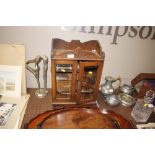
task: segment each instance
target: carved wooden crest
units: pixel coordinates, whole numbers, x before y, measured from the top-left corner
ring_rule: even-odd
[[[52,42],[53,49],[52,52],[52,58],[57,59],[67,59],[69,58],[73,60],[73,59],[78,60],[103,60],[104,58],[104,53],[103,53],[100,45],[98,41],[96,40],[92,40],[85,42],[82,43],[78,40],[73,40],[70,42],[65,41],[60,39],[53,39]],[[70,55],[72,55],[72,57],[67,57]]]

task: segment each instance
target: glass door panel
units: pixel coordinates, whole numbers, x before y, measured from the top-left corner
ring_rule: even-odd
[[[76,81],[77,62],[78,61],[71,61],[65,60],[67,61],[61,60],[57,60],[51,63],[53,63],[52,72],[53,70],[52,74],[53,78],[52,83],[52,96],[53,102],[57,103],[59,102],[63,102],[69,104],[74,104],[76,102],[75,99]]]
[[[95,89],[96,80],[98,67],[96,66],[85,66],[83,72],[83,81],[81,83],[81,94],[80,99],[92,99],[93,97],[93,96]]]
[[[82,62],[80,63],[80,67],[79,74],[80,72],[79,79],[80,82],[79,83],[78,97],[80,101],[78,102],[86,102],[84,101],[88,102],[90,101],[90,102],[94,100],[95,99],[96,99],[98,89],[99,85],[100,75],[101,77],[102,66],[100,62]]]
[[[56,67],[56,97],[59,98],[71,98],[71,94],[72,78],[72,64],[57,64]]]
[[[72,64],[56,64],[56,72],[64,73],[68,73],[69,71],[69,73],[72,72]]]

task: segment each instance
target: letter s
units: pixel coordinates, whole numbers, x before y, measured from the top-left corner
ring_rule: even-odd
[[[131,26],[131,31],[133,32],[132,35],[130,31],[128,34],[128,36],[132,38],[137,36],[137,29],[133,26]],[[139,26],[138,25],[138,27],[139,27]]]

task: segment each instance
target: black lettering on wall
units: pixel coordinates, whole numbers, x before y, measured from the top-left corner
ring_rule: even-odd
[[[87,33],[86,30],[86,26],[81,26],[81,30],[79,32]]]
[[[152,27],[150,26],[144,26],[140,29],[139,33],[139,37],[142,39],[145,39],[149,37],[150,36],[152,31]],[[143,34],[145,28],[150,28],[148,29],[148,33],[145,37]]]
[[[107,31],[106,35],[112,35],[111,30],[112,32],[112,26],[109,26],[108,29],[108,33]]]
[[[104,34],[103,31],[104,26],[100,26],[98,34]]]
[[[106,27],[102,26],[94,27],[96,26],[88,26],[90,27],[85,26],[81,26],[79,31],[78,29],[77,31],[77,27],[75,25],[73,28],[72,26],[72,31],[76,31],[86,33],[92,33],[108,35],[113,35],[113,39],[111,43],[109,44],[113,44],[117,45],[118,44],[117,41],[118,38],[126,35],[126,37],[135,38],[135,37],[139,37],[141,39],[146,39],[150,37],[151,40],[155,40],[155,27],[151,26],[129,26],[131,27],[126,26],[122,27],[124,26],[115,26],[117,27],[110,26]]]
[[[87,33],[95,33],[94,28],[94,26],[91,26],[90,32]]]
[[[155,27],[153,27],[154,33],[151,39],[152,40],[154,40],[155,38]]]
[[[110,44],[117,44],[117,37],[120,36],[124,36],[127,32],[128,30],[128,26],[125,26],[124,28],[124,32],[121,34],[120,35],[119,30],[120,26],[116,26],[115,33],[114,32],[113,42]]]
[[[137,29],[133,26],[130,27],[131,32],[128,33],[128,36],[132,38],[137,36]],[[131,33],[131,32],[133,32]],[[139,26],[138,27],[139,27]]]

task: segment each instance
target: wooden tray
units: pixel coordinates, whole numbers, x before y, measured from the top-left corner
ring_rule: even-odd
[[[128,129],[126,128],[130,129],[134,128],[134,127],[131,122],[128,121],[118,114],[115,113],[111,111],[101,112],[96,106],[92,105],[87,105],[83,106],[74,106],[57,109],[45,112],[45,113],[39,115],[29,122],[29,123],[27,127],[29,129],[50,129],[54,128],[61,129]]]

